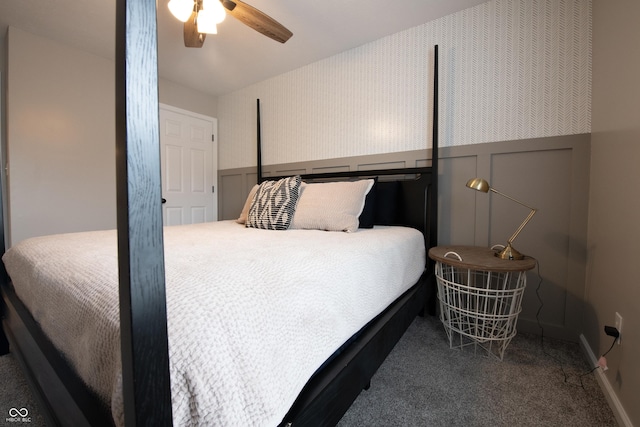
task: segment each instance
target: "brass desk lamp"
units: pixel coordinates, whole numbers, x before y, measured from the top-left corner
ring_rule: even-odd
[[[512,243],[536,212],[537,210],[511,197],[492,188],[486,180],[479,178],[472,178],[466,184],[466,186],[472,189],[486,193],[491,191],[507,198],[531,210],[527,217],[508,240],[505,248],[501,252],[496,252],[496,256],[502,259],[511,260],[520,260],[524,258],[524,255],[512,247]]]

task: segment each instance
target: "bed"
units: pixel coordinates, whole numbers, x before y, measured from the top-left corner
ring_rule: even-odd
[[[91,361],[82,369],[78,368],[80,356],[61,352],[60,338],[48,335],[42,319],[65,310],[61,302],[48,314],[28,297],[29,293],[38,295],[38,290],[18,290],[3,270],[3,329],[10,341],[12,350],[21,362],[50,422],[57,425],[108,425],[123,423],[145,425],[170,425],[192,409],[188,398],[185,409],[172,407],[170,372],[175,373],[169,357],[175,349],[170,342],[179,342],[174,333],[174,324],[187,309],[175,309],[177,289],[169,277],[185,277],[190,269],[175,264],[167,252],[165,265],[163,238],[169,243],[167,250],[171,252],[177,235],[206,235],[202,228],[190,227],[163,231],[156,206],[148,207],[148,201],[127,197],[141,185],[152,199],[160,200],[159,183],[145,179],[145,168],[154,169],[155,154],[144,156],[149,144],[133,132],[140,114],[130,110],[142,107],[131,100],[143,98],[147,103],[149,84],[157,83],[146,74],[135,85],[141,66],[128,63],[121,54],[119,66],[130,73],[118,74],[117,89],[128,94],[121,98],[128,108],[118,107],[125,114],[120,119],[117,134],[124,141],[118,153],[118,232],[101,232],[102,247],[113,249],[107,254],[93,254],[119,264],[119,272],[111,269],[105,275],[119,284],[120,322],[113,322],[113,285],[108,293],[112,339],[110,364],[121,354],[121,378],[111,378],[110,387],[90,386],[78,371],[95,369],[97,364]],[[417,314],[424,310],[427,300],[435,303],[432,267],[421,253],[436,243],[437,142],[434,137],[431,167],[304,176],[299,178],[309,183],[327,180],[373,180],[372,188],[385,188],[385,183],[396,188],[398,210],[393,224],[347,233],[332,233],[313,230],[288,230],[283,233],[302,235],[306,233],[363,236],[380,231],[384,233],[401,225],[422,244],[407,251],[423,264],[402,280],[402,284],[382,300],[371,304],[376,307],[365,316],[354,320],[339,337],[331,337],[332,345],[318,353],[295,379],[295,386],[284,385],[286,411],[281,405],[265,418],[267,425],[335,425],[363,388],[368,387],[371,377]],[[122,22],[141,18],[144,29],[150,25],[146,18],[152,6],[150,1],[141,12],[132,7],[125,13],[121,4],[138,3],[130,0],[118,4],[119,48],[130,52],[138,42],[135,37],[124,37],[134,30]],[[249,306],[224,319],[256,318],[260,307]],[[224,222],[215,226],[260,234],[281,232],[246,228],[232,222]],[[317,319],[322,311],[318,304],[309,304],[297,314]],[[364,304],[368,293],[359,291],[348,306]],[[65,235],[56,240],[79,239],[97,240],[99,236]],[[58,267],[80,255],[50,261]],[[286,351],[277,352],[273,343],[272,358],[278,360]],[[122,380],[122,393],[113,393],[114,385]],[[225,402],[236,402],[235,396],[220,394]],[[80,279],[53,275],[65,283]],[[50,239],[39,249],[51,253]],[[274,311],[260,313],[266,319],[274,319]],[[42,274],[32,269],[25,281]],[[75,267],[65,266],[65,270],[81,276]],[[177,245],[183,255],[189,242]],[[265,181],[258,160],[259,182]],[[290,305],[278,306],[275,299],[275,311],[284,310]],[[149,113],[153,117],[154,100],[151,96]],[[99,304],[81,299],[84,307]],[[113,369],[97,376],[113,377]],[[22,266],[12,273],[18,278],[21,269],[30,270]],[[181,384],[191,387],[194,376]],[[199,256],[191,254],[188,260],[193,264]],[[262,287],[254,288],[250,294],[260,294]],[[263,364],[256,372],[269,373]],[[358,252],[372,244],[360,243]],[[128,93],[131,87],[143,93]],[[221,317],[215,322],[217,326],[224,324]],[[113,336],[115,329],[120,331],[120,338]],[[326,328],[325,320],[315,325]],[[364,277],[364,268],[355,276]],[[150,279],[154,286],[143,287]],[[296,345],[309,347],[303,340]],[[96,345],[87,340],[84,347]],[[293,242],[282,245],[289,250]],[[300,245],[297,255],[305,253]],[[192,319],[190,325],[203,323]],[[270,176],[269,181],[284,179]],[[92,315],[82,312],[85,320]],[[434,107],[434,124],[438,117]],[[261,330],[264,336],[270,329]],[[141,68],[148,71],[148,63]],[[343,283],[334,279],[330,283]]]
[[[374,317],[394,316],[385,308],[398,299],[412,307],[398,322],[398,331],[405,329],[427,299],[425,243],[424,234],[412,227],[376,226],[349,233],[301,229],[278,231],[249,228],[232,220],[220,222],[168,227],[164,231],[168,318],[174,417],[187,425],[278,425],[287,415],[306,383],[320,367],[340,366],[344,343],[373,345],[364,337],[366,326]],[[110,411],[116,425],[123,425],[123,409],[118,375],[119,336],[117,280],[117,240],[115,230],[40,237],[19,242],[2,257],[14,283],[5,290],[9,314],[6,319],[12,335],[22,318],[43,330],[51,346],[62,353],[62,363],[87,387],[99,410],[90,416],[107,419]],[[376,368],[375,363],[369,374],[366,370],[359,382],[349,382],[349,386],[365,387]],[[394,342],[387,339],[377,344],[379,353],[386,354]],[[419,192],[428,174],[408,180]],[[17,347],[29,352],[16,336],[11,338]],[[207,393],[215,384],[225,392]],[[247,412],[247,401],[259,406]],[[280,397],[276,402],[265,401],[264,397]],[[257,381],[254,388],[243,387]],[[252,345],[240,348],[238,342]],[[267,361],[258,358],[268,353]],[[306,355],[305,349],[317,350]],[[222,366],[226,375],[219,375]]]
[[[308,379],[336,350],[365,324],[416,283],[424,271],[425,253],[421,233],[406,227],[377,227],[352,233],[335,233],[298,229],[279,232],[245,227],[233,221],[167,227],[164,232],[168,322],[174,418],[187,425],[278,425]],[[111,230],[28,239],[11,248],[4,258],[18,296],[56,346],[95,393],[110,406],[117,425],[124,425],[118,370],[119,339],[116,232]]]
[[[329,367],[341,366],[350,344],[372,345],[363,327],[373,319],[394,315],[385,308],[398,299],[412,308],[396,321],[401,332],[423,307],[427,297],[425,243],[424,235],[414,227],[376,226],[348,233],[299,228],[279,231],[250,228],[231,220],[220,222],[168,227],[164,231],[168,324],[174,418],[187,425],[277,425],[282,421],[296,418],[287,414],[313,374]],[[2,257],[14,285],[4,290],[8,306],[7,327],[12,336],[24,319],[40,328],[70,374],[89,390],[80,394],[93,397],[96,412],[87,417],[110,420],[112,414],[116,425],[124,425],[123,405],[118,373],[119,337],[117,277],[117,240],[115,230],[32,238],[15,245]],[[349,381],[348,386],[363,389],[377,367],[374,363],[358,382]],[[429,174],[421,174],[404,182],[424,194],[423,185]],[[13,335],[12,342],[28,359],[30,351],[20,340],[24,339]],[[375,350],[386,355],[394,341],[382,339]],[[66,406],[54,402],[49,403],[56,412]],[[375,186],[394,185],[397,181],[379,181]],[[248,401],[257,407],[247,411]],[[277,396],[276,403],[264,398]],[[269,354],[265,361],[258,356]]]

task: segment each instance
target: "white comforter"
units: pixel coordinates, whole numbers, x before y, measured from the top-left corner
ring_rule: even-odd
[[[165,228],[165,260],[172,402],[175,425],[230,426],[275,426],[280,422],[309,378],[337,348],[418,279],[424,269],[425,253],[422,235],[411,228],[385,227],[348,233],[301,230],[275,231],[247,229],[231,220],[212,223]],[[18,295],[55,344],[71,362],[85,382],[111,405],[116,424],[123,425],[121,383],[116,232],[112,230],[41,237],[27,240],[12,247],[3,258]]]

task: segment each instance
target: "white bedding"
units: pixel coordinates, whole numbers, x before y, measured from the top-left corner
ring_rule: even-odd
[[[274,426],[281,422],[308,379],[339,346],[418,280],[424,269],[425,252],[422,234],[415,230],[401,227],[380,227],[348,233],[307,230],[276,231],[247,229],[231,220],[195,225],[166,227],[164,233],[168,323],[173,415],[175,425],[230,426]],[[14,246],[2,257],[17,293],[46,333],[75,367],[80,375],[111,407],[117,425],[123,425],[121,386],[116,232],[112,230],[32,238]]]

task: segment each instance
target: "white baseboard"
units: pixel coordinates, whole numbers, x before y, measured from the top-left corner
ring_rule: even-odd
[[[631,421],[614,391],[609,380],[602,369],[596,369],[594,373],[599,384],[610,406],[619,425],[625,427],[634,427]],[[589,361],[590,365],[595,367],[598,363],[598,359],[593,352],[584,335],[580,333],[580,343],[583,350]]]

